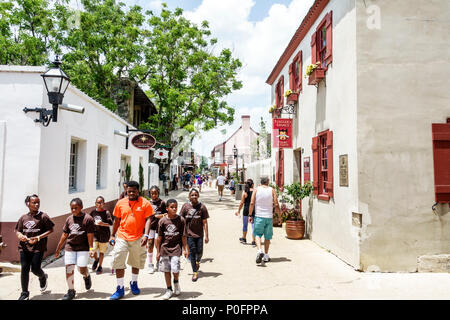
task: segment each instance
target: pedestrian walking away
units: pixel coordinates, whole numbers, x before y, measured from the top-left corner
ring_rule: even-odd
[[[223,192],[225,185],[225,180],[226,178],[224,177],[222,171],[219,176],[217,178],[216,182],[216,186],[218,190],[219,197],[219,201],[221,201],[223,196]]]
[[[149,235],[150,225],[150,216],[154,214],[153,209],[149,201],[139,195],[139,183],[135,181],[130,181],[127,185],[127,193],[128,197],[118,201],[114,209],[115,220],[113,226],[113,230],[109,241],[115,246],[112,253],[113,257],[112,266],[115,270],[117,282],[117,287],[116,291],[110,298],[110,300],[116,300],[124,297],[124,276],[126,267],[126,263],[132,267],[132,272],[130,286],[132,294],[137,295],[141,293],[137,283],[139,270],[145,268],[146,252],[146,246]]]
[[[199,188],[199,192],[201,192],[203,181],[204,183],[202,176],[199,176],[197,180]]]
[[[189,194],[189,202],[183,205],[182,209],[180,211],[180,215],[186,219],[187,241],[189,248],[189,259],[191,263],[193,274],[192,281],[197,281],[198,277],[198,271],[200,267],[200,263],[203,253],[203,238],[206,245],[209,241],[208,222],[209,214],[206,206],[199,201],[199,193],[196,189],[192,189]]]
[[[279,219],[281,220],[281,213],[277,197],[274,189],[269,186],[269,177],[261,177],[261,185],[253,192],[250,205],[249,212],[253,212],[255,210],[254,232],[256,244],[258,249],[256,263],[266,262],[270,261],[269,253],[270,241],[273,235],[273,208],[274,206]],[[261,239],[264,235],[264,252],[262,248]],[[251,216],[248,221],[253,224],[253,219]]]
[[[30,271],[39,278],[40,288],[41,292],[45,291],[47,287],[47,274],[42,270],[41,266],[44,253],[47,249],[47,238],[53,231],[54,224],[46,213],[39,211],[40,205],[40,198],[35,194],[25,198],[25,204],[30,211],[20,217],[15,227],[15,231],[19,241],[19,249],[21,268],[21,283],[22,291],[19,300],[29,300],[29,293],[28,289],[29,281],[29,275]]]
[[[247,232],[248,228],[249,218],[252,218],[252,240],[253,238],[252,245],[253,247],[257,247],[256,246],[254,231],[254,208],[251,214],[249,212],[251,199],[253,192],[254,183],[252,179],[248,179],[246,182],[244,191],[242,195],[238,210],[234,215],[239,216],[241,211],[242,207],[244,208],[243,213],[243,221],[242,238],[239,238],[239,241],[244,244],[248,241],[246,241]]]
[[[86,290],[90,289],[92,285],[91,277],[87,268],[89,256],[93,257],[93,247],[95,226],[95,222],[91,215],[82,212],[83,204],[81,198],[74,198],[70,203],[70,207],[72,215],[68,217],[63,228],[63,232],[55,252],[55,258],[58,258],[63,245],[66,241],[64,259],[66,270],[66,279],[69,290],[66,295],[64,295],[63,300],[72,300],[76,294],[74,287],[74,278],[75,266],[78,266],[79,273],[83,275]]]
[[[149,236],[148,237],[147,254],[147,258],[148,272],[152,274],[155,270],[153,263],[153,251],[155,240],[157,237],[156,231],[157,233],[158,224],[160,220],[167,212],[166,208],[166,204],[160,197],[160,190],[158,186],[155,185],[150,188],[150,195],[151,199],[150,202],[154,211],[154,215],[151,216]]]
[[[124,182],[123,185],[124,191],[120,194],[119,199],[123,199],[123,198],[127,197],[127,182]]]
[[[105,200],[102,196],[98,196],[95,202],[96,209],[90,213],[95,222],[93,253],[94,262],[92,266],[92,270],[96,272],[97,276],[103,272],[102,265],[105,254],[108,248],[108,242],[110,238],[110,226],[113,225],[112,217],[110,212],[104,209]],[[98,256],[96,255],[98,250]]]
[[[180,258],[183,249],[185,257],[187,258],[189,253],[186,236],[187,236],[185,219],[177,214],[178,205],[176,199],[169,199],[167,202],[167,209],[168,213],[158,222],[158,236],[156,242],[157,254],[156,258],[158,262],[160,272],[164,272],[165,280],[167,289],[162,299],[168,300],[174,295],[178,296],[181,292],[179,281],[180,263]],[[171,279],[173,273],[174,283],[173,289]]]

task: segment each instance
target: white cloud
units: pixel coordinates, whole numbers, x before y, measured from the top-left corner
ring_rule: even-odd
[[[199,24],[204,20],[208,20],[213,37],[219,38],[218,49],[225,47],[232,49],[235,57],[239,58],[244,65],[238,79],[243,80],[243,89],[230,95],[227,100],[229,104],[236,107],[235,118],[235,124],[228,126],[226,139],[240,126],[242,111],[251,110],[251,121],[254,129],[259,130],[259,119],[262,115],[270,128],[270,116],[267,110],[271,104],[270,87],[265,81],[283,52],[311,6],[315,0],[293,0],[288,6],[274,3],[263,20],[254,22],[249,20],[250,12],[256,2],[252,0],[229,0],[225,1],[209,0],[203,0],[202,4],[193,11],[185,11],[185,16],[192,21]],[[223,140],[220,134],[220,130],[216,130],[203,134],[201,139],[194,139],[194,147],[196,151],[208,156],[212,148]],[[204,154],[201,149],[208,151]]]

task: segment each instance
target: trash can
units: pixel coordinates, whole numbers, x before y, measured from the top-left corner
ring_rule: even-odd
[[[235,185],[236,189],[235,193],[236,197],[236,200],[241,200],[242,194],[244,190],[244,186],[246,185],[242,184],[237,184]]]

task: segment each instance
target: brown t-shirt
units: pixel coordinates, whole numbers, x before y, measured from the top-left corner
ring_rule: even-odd
[[[21,233],[29,238],[38,236],[52,229],[54,225],[49,216],[44,213],[39,211],[37,214],[33,215],[30,213],[25,214],[20,217],[16,225],[15,230]],[[36,252],[45,252],[47,249],[47,238],[44,238],[32,245],[27,242],[23,242],[19,241],[19,251]]]
[[[158,224],[161,218],[156,218],[155,216],[160,214],[164,214],[167,213],[166,206],[166,202],[161,199],[155,200],[157,201],[150,200],[150,204],[151,204],[153,208],[155,213],[150,217],[151,221],[150,229],[153,230],[157,230],[158,226]]]
[[[105,243],[109,241],[110,235],[110,227],[95,225],[94,238],[94,240],[99,241],[97,242]],[[105,210],[106,211],[100,211],[94,210],[89,214],[93,217],[94,221],[94,222],[99,221],[112,225],[113,223],[111,215],[109,211]]]
[[[95,223],[93,218],[88,214],[83,213],[82,215],[78,216],[70,215],[67,219],[62,232],[69,234],[67,240],[65,247],[65,251],[89,251],[89,244],[87,234],[90,233],[94,233],[95,229]]]
[[[185,219],[177,215],[177,218],[171,219],[167,216],[160,219],[158,226],[158,237],[162,237],[160,252],[161,256],[181,256],[182,252],[182,237],[186,235],[186,226]]]
[[[186,220],[187,237],[199,238],[204,236],[203,224],[203,220],[208,219],[209,217],[208,211],[206,207],[202,203],[198,203],[195,207],[189,202],[184,204],[180,211],[180,216],[184,217]]]

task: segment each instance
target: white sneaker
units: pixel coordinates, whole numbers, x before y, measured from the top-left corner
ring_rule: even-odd
[[[149,264],[148,267],[148,272],[149,274],[153,274],[155,271],[154,266],[153,264]]]
[[[169,289],[168,288],[162,298],[165,300],[167,300],[171,298],[173,294],[172,290]]]
[[[174,293],[172,293],[176,296],[180,295],[181,291],[179,283],[174,283]]]
[[[268,254],[265,254],[263,260],[265,262],[269,262],[271,260]]]

